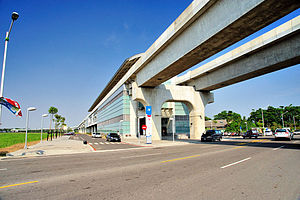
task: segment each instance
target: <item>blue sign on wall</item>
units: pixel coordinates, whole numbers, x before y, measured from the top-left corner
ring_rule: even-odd
[[[151,115],[152,113],[152,106],[146,106],[146,115]]]

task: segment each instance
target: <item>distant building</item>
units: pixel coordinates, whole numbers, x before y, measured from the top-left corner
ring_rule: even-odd
[[[225,120],[209,120],[205,121],[205,128],[208,129],[224,130],[225,130],[225,129],[227,125],[227,121]]]

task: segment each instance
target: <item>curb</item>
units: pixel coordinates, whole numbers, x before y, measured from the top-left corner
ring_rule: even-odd
[[[96,150],[92,145],[88,143],[89,147],[90,146],[95,152]]]

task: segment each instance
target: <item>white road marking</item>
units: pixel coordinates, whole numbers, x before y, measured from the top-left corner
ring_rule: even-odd
[[[155,155],[159,155],[163,153],[158,153],[154,154],[150,154],[140,155],[134,156],[120,157],[124,159],[129,158],[134,158],[143,157]]]
[[[284,147],[284,146],[284,145],[277,148],[273,149],[274,151],[280,149]]]
[[[89,143],[91,145],[94,143]]]
[[[99,144],[105,144],[103,142],[99,142]]]
[[[250,157],[247,158],[242,160],[229,164],[222,167],[221,168],[223,169],[227,167],[232,166],[234,165],[248,160],[252,158]]]
[[[97,145],[99,144],[97,143],[93,143]]]
[[[109,144],[109,142],[105,142],[105,144]]]
[[[7,168],[4,168],[0,169],[0,171],[4,171],[8,169]]]

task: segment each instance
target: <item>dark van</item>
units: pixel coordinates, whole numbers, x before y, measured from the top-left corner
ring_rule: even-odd
[[[207,141],[221,141],[222,137],[222,132],[219,130],[208,130],[202,135],[201,140],[202,142]]]
[[[248,130],[245,134],[244,132],[243,137],[244,139],[248,137],[249,139],[253,138],[257,138],[259,135],[259,133],[257,129],[250,129],[252,130]]]
[[[106,137],[106,140],[112,142],[110,141],[114,141],[121,142],[121,139],[119,134],[115,133],[108,133]]]

